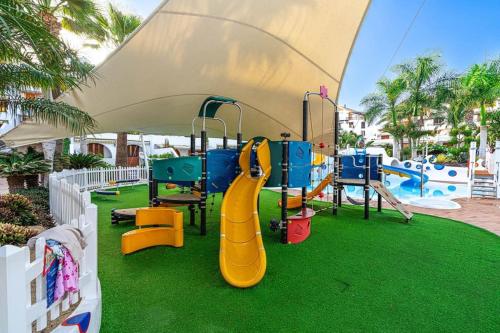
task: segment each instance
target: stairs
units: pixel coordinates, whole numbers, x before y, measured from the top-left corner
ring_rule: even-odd
[[[472,185],[471,194],[472,197],[493,198],[497,198],[497,190],[496,192],[497,187],[495,182],[494,175],[485,173],[476,173],[474,176],[474,180]]]

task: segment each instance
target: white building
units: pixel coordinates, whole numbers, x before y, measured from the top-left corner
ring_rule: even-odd
[[[127,137],[128,141],[128,145],[127,149],[129,166],[142,165],[144,160],[144,151],[146,156],[154,155],[169,154],[176,156],[188,156],[190,148],[190,137],[176,136],[148,135],[142,135],[129,134]],[[116,144],[117,134],[113,133],[104,133],[102,134],[88,135],[83,142],[77,137],[71,138],[70,153],[82,153],[82,144],[86,144],[88,153],[95,154],[102,156],[107,163],[115,164],[116,156]],[[208,149],[222,148],[223,140],[218,138],[208,138]],[[228,140],[228,148],[236,148],[236,140]],[[198,136],[196,140],[196,150],[201,149],[201,140]]]

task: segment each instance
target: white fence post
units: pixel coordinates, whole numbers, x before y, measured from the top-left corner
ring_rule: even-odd
[[[84,221],[85,227],[81,229],[87,230],[88,234],[86,236],[87,246],[85,250],[86,264],[86,269],[91,275],[91,281],[82,289],[81,293],[82,297],[87,297],[90,299],[96,298],[98,294],[98,284],[97,275],[98,271],[97,252],[97,205],[91,204],[85,207]]]
[[[26,332],[27,324],[27,313],[26,308],[27,292],[25,252],[24,248],[7,245],[0,248],[0,332],[4,333],[15,332]]]

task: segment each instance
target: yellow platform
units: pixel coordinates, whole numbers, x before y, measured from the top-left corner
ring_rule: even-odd
[[[222,275],[227,282],[235,287],[244,288],[253,286],[260,282],[266,272],[266,255],[261,235],[259,218],[257,210],[257,201],[259,193],[270,174],[271,169],[270,160],[270,153],[268,141],[264,140],[257,148],[257,158],[263,174],[258,177],[252,177],[250,173],[250,158],[254,141],[250,140],[243,148],[239,159],[239,163],[242,171],[229,188],[224,197],[221,208],[221,232],[219,262]]]
[[[127,254],[132,253],[145,248],[162,245],[177,247],[183,247],[183,213],[174,209],[159,207],[144,208],[137,209],[136,216],[136,225],[140,228],[127,232],[122,235],[122,253]],[[141,228],[145,226],[156,226],[154,227]]]

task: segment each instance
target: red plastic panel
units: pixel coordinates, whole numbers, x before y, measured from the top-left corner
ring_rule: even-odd
[[[307,208],[298,214],[294,216],[289,217],[287,229],[287,233],[288,243],[296,244],[302,242],[307,239],[310,234],[311,220],[314,215],[314,210]]]

